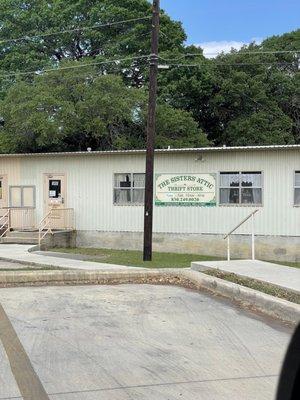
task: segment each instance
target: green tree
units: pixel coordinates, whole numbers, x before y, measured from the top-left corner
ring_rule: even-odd
[[[1,139],[1,149],[36,150],[84,149],[87,145],[93,148],[145,148],[145,133],[146,91],[148,80],[148,60],[144,58],[131,58],[150,54],[151,4],[146,0],[50,0],[0,0],[0,97],[3,101],[0,110],[0,127],[4,123]],[[191,147],[207,143],[205,131],[210,142],[216,145],[300,143],[300,83],[299,68],[300,30],[269,38],[258,45],[254,43],[211,60],[205,58],[198,47],[184,45],[186,35],[180,23],[171,20],[167,14],[162,11],[160,43],[160,63],[170,64],[170,69],[159,71],[159,100],[157,130],[157,146]],[[41,71],[46,68],[87,64],[95,64],[70,73],[61,71],[41,76],[35,74],[23,75],[27,71]],[[94,28],[100,23],[146,17],[150,18],[125,24]],[[127,59],[111,64],[100,64],[104,59]],[[29,40],[26,36],[42,33],[46,35]],[[75,30],[63,33],[54,34],[61,30]],[[124,84],[118,79],[108,75],[120,76]],[[10,74],[19,70],[20,75]],[[21,40],[10,41],[13,37]],[[198,64],[194,68],[188,64]],[[103,98],[97,98],[99,92]]]
[[[151,5],[147,0],[99,0],[95,1],[69,0],[13,0],[0,0],[1,19],[0,28],[1,37],[0,44],[0,71],[27,71],[36,70],[49,66],[55,66],[65,59],[80,60],[87,57],[99,61],[106,59],[146,55],[150,55]],[[182,49],[186,37],[180,23],[173,21],[162,11],[161,26],[160,51],[170,51],[174,49]],[[129,83],[135,86],[142,86],[144,82],[145,69],[147,65],[144,60],[127,61],[122,64],[122,73]],[[95,28],[97,25],[149,16],[148,20],[135,21],[118,25]],[[98,68],[103,72],[120,73],[120,67],[106,65]],[[26,36],[32,36],[44,32],[47,36],[27,40]],[[53,35],[54,32],[76,29],[76,31]],[[14,41],[5,41],[12,38],[21,38],[25,39]]]
[[[175,66],[161,73],[160,82],[160,97],[174,107],[182,108],[191,112],[198,124],[207,134],[209,139],[217,145],[254,144],[260,145],[271,144],[300,143],[300,108],[299,45],[300,30],[285,35],[268,39],[259,45],[253,44],[244,47],[239,51],[233,51],[229,54],[220,56],[215,59],[207,60],[199,55],[182,59],[180,67]],[[277,51],[280,50],[291,52],[257,54],[257,52]],[[194,49],[187,49],[186,53],[196,53]],[[198,64],[198,67],[189,67],[188,64]],[[241,131],[237,133],[239,126]]]
[[[144,148],[145,139],[147,94],[144,90],[126,86],[121,77],[112,75],[99,75],[92,66],[83,73],[77,69],[71,69],[49,73],[42,76],[36,76],[33,82],[19,81],[9,89],[7,94],[0,104],[0,114],[4,121],[4,126],[0,130],[0,148],[2,152],[28,152],[85,150],[88,146],[95,150],[121,149],[134,148]],[[164,147],[170,145],[174,147],[187,145],[192,146],[203,146],[208,144],[206,137],[188,112],[174,109],[167,104],[158,105],[157,134],[157,147]]]

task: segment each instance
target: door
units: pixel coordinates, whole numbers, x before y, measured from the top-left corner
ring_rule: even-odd
[[[45,215],[51,210],[53,210],[51,214],[51,227],[54,229],[64,228],[65,224],[65,214],[64,210],[66,207],[66,183],[65,174],[45,174],[44,181],[44,203]]]

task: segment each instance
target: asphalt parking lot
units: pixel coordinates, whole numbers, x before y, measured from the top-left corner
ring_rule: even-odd
[[[272,320],[268,320],[245,311],[215,297],[177,287],[142,285],[107,286],[37,287],[0,289],[0,302],[3,308],[0,349],[0,399],[25,399],[24,394],[40,390],[45,390],[45,398],[56,400],[94,400],[98,399],[119,400],[137,399],[142,400],[199,400],[273,400],[282,360],[292,332],[290,328]],[[18,337],[23,348],[18,350]],[[22,364],[22,369],[13,367]],[[9,323],[15,334],[9,330]]]

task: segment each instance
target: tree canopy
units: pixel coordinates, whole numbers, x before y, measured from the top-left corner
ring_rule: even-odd
[[[264,41],[260,45],[252,44],[245,46],[239,51],[234,50],[227,55],[223,54],[211,60],[196,56],[186,58],[180,68],[172,68],[160,76],[160,95],[173,106],[185,109],[190,111],[199,125],[207,134],[209,139],[216,145],[251,145],[300,143],[300,78],[299,74],[300,52],[300,30],[282,36],[270,38]],[[184,67],[184,63],[189,65],[199,63],[199,67]],[[267,53],[273,51],[278,51],[278,53]]]
[[[84,75],[76,69],[62,72],[58,71],[48,75],[38,76],[31,82],[18,81],[8,91],[4,99],[0,104],[1,113],[5,122],[0,139],[0,148],[7,152],[29,152],[71,150],[85,150],[89,147],[100,150],[117,149],[143,148],[145,141],[147,106],[147,95],[145,90],[126,86],[119,75],[96,75],[94,68],[90,67],[89,72],[85,71]],[[209,142],[189,112],[171,107],[167,104],[158,104],[157,113],[157,134],[156,143],[158,147],[166,147],[170,144],[174,147],[191,146],[206,146]]]
[[[4,41],[0,45],[0,70],[25,71],[37,70],[47,66],[55,66],[66,59],[73,60],[81,60],[85,58],[92,58],[100,62],[109,58],[150,55],[151,9],[151,4],[146,0],[100,0],[96,1],[68,0],[7,0],[0,0],[1,17],[0,22],[0,38]],[[182,49],[186,35],[180,23],[173,21],[162,11],[161,24],[160,52]],[[148,64],[141,60],[134,60],[123,64],[122,74],[127,78],[129,83],[140,87],[144,82],[144,73]],[[120,68],[105,65],[102,70],[120,73]],[[109,24],[129,20],[133,21],[109,26]],[[26,39],[44,32],[45,36],[37,36],[30,40]],[[19,40],[10,41],[11,37]],[[134,19],[146,18],[140,21]]]
[[[145,148],[145,140],[149,54],[150,54],[151,4],[146,0],[100,0],[96,1],[68,0],[0,0],[0,152],[13,152],[70,150],[103,149]],[[168,69],[159,70],[159,90],[156,147],[196,147],[208,145],[251,145],[300,143],[300,83],[299,70],[300,30],[266,39],[260,44],[251,44],[212,59],[204,58],[201,48],[185,45],[186,35],[180,22],[173,21],[163,10],[161,19],[160,48],[160,63],[168,65]],[[42,72],[53,68],[52,72]]]

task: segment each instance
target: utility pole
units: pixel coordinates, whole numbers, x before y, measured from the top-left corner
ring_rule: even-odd
[[[149,97],[148,110],[147,133],[146,167],[145,186],[144,226],[144,238],[143,261],[152,261],[152,242],[153,220],[153,191],[154,169],[154,156],[155,140],[156,118],[157,79],[158,69],[158,51],[159,33],[160,11],[160,0],[153,0],[152,28],[151,41],[150,75],[149,84]]]

